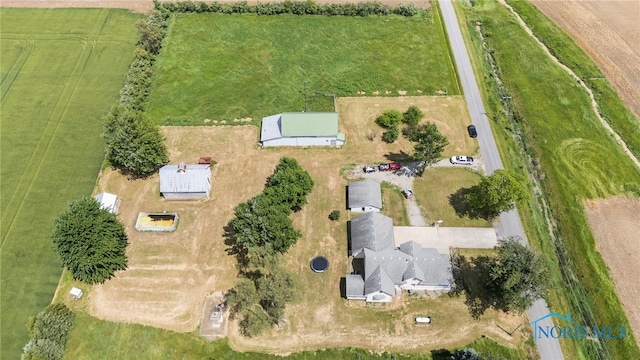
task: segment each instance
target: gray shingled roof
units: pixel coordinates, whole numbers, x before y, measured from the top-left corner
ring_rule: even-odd
[[[186,172],[178,172],[179,165],[166,165],[159,169],[160,185],[160,193],[189,193],[208,192],[210,188],[210,178],[211,176],[210,165],[194,164],[186,164]]]
[[[381,267],[393,282],[393,283],[398,284],[402,283],[404,274],[411,257],[397,249],[393,248],[388,248],[381,251],[375,252],[368,249],[364,249],[364,256],[365,278],[366,280],[377,267]]]
[[[424,275],[424,279],[421,279],[421,283],[427,285],[449,285],[453,282],[451,270],[450,257],[448,254],[442,254],[433,248],[422,248],[420,252],[414,256],[414,260],[417,267],[421,269]]]
[[[365,279],[364,286],[364,295],[369,294],[380,291],[387,294],[391,296],[395,296],[395,284],[386,272],[379,266]]]
[[[350,231],[352,255],[356,255],[365,248],[375,251],[380,251],[389,248],[395,247],[392,219],[376,212],[368,212],[351,220]]]
[[[364,296],[364,280],[362,276],[356,274],[346,275],[346,296],[349,297],[360,296]]]
[[[382,208],[382,200],[380,184],[374,181],[368,180],[364,180],[362,181],[350,182],[348,186],[348,207],[351,208],[374,207],[380,209]]]

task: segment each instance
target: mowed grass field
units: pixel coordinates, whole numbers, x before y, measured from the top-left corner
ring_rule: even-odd
[[[430,11],[425,15],[408,18],[395,16],[377,17],[338,17],[281,15],[277,16],[204,14],[180,14],[172,18],[168,36],[156,66],[156,74],[148,108],[149,115],[161,125],[208,125],[206,119],[233,124],[232,119],[251,117],[256,125],[263,116],[288,111],[304,111],[306,93],[308,111],[333,111],[331,93],[339,96],[378,95],[382,96],[415,95],[433,95],[439,90],[455,95],[460,93],[443,31],[436,11]]]
[[[544,217],[536,201],[521,209],[531,244],[542,250],[547,258],[554,290],[549,296],[550,310],[562,313],[570,312],[579,323],[610,324],[630,328],[606,266],[598,252],[584,212],[583,201],[587,199],[605,198],[624,193],[629,194],[640,182],[640,171],[596,119],[586,92],[565,72],[545,55],[543,51],[515,21],[507,9],[495,1],[477,1],[473,7],[460,6],[465,18],[464,23],[470,24],[467,30],[474,43],[476,68],[487,68],[483,62],[474,23],[481,20],[483,33],[490,34],[488,41],[516,108],[522,118],[528,139],[528,145],[534,150],[544,177],[542,184],[558,231],[551,237]],[[604,341],[600,354],[613,359],[637,358],[639,353],[635,338],[628,331],[626,340]],[[597,358],[594,342],[571,341],[561,340],[567,358]],[[496,123],[494,129],[504,148],[509,146],[512,137],[510,123],[500,116],[494,116]],[[507,167],[518,168],[523,166],[523,155],[514,151],[508,154],[503,151],[503,159]],[[555,251],[554,241],[559,241],[566,250],[572,267]],[[575,54],[564,54],[561,58],[577,59],[581,62],[591,61]],[[489,89],[486,93],[494,109],[499,108]],[[606,116],[626,116],[626,112],[613,112],[610,107]],[[592,64],[569,64],[580,69],[593,68]],[[627,130],[633,132],[626,137],[640,138],[638,130]],[[562,273],[572,269],[574,273],[563,280]],[[576,46],[556,51],[579,51]],[[550,25],[543,23],[534,23],[534,29]],[[553,36],[552,32],[544,30],[545,36]],[[485,88],[491,89],[492,84],[486,81]],[[529,21],[542,21],[531,17]]]
[[[104,157],[104,145],[100,137],[102,126],[101,118],[116,100],[128,66],[132,59],[137,36],[134,22],[142,16],[121,10],[39,9],[16,9],[2,8],[0,13],[1,127],[1,242],[1,327],[2,358],[13,359],[18,357],[27,340],[26,322],[52,300],[61,272],[60,264],[50,239],[54,218],[64,210],[68,202],[84,195],[90,195]]]

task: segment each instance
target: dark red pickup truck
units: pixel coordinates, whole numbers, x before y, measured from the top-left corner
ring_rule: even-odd
[[[379,171],[385,171],[400,170],[402,167],[401,163],[393,162],[392,163],[384,164],[379,165]]]

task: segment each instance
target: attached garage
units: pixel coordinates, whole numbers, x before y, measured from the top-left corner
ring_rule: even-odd
[[[161,195],[167,200],[177,200],[206,199],[209,197],[211,182],[211,172],[210,165],[206,164],[189,164],[181,163],[177,165],[167,165],[162,167],[159,171]]]
[[[262,119],[260,146],[341,146],[345,144],[345,137],[344,133],[339,132],[338,113],[332,112],[302,112],[300,113],[284,113],[266,117]]]

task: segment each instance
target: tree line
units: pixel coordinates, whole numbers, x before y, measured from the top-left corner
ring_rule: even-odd
[[[118,100],[104,119],[104,127],[103,136],[106,146],[107,160],[110,165],[127,175],[136,178],[146,177],[154,173],[169,160],[168,152],[158,126],[149,119],[145,112],[148,100],[153,72],[153,65],[162,45],[162,41],[166,34],[168,11],[152,10],[146,19],[139,20],[136,24],[140,38],[134,53],[134,59],[129,68]]]
[[[289,216],[295,211],[299,211],[307,202],[306,196],[312,190],[314,183],[310,176],[298,163],[295,159],[283,157],[268,180],[262,193],[237,206],[234,211],[235,217],[228,223],[226,235],[230,253],[236,255],[241,279],[228,293],[227,302],[232,310],[232,315],[239,318],[242,333],[246,336],[256,336],[267,330],[270,326],[281,322],[286,304],[296,299],[299,286],[294,276],[278,265],[279,255],[285,253],[301,236],[301,232],[295,229]]]
[[[251,13],[261,15],[277,15],[282,14],[305,15],[344,16],[359,16],[364,17],[372,15],[382,16],[394,14],[407,17],[415,16],[425,11],[409,3],[392,6],[375,1],[356,3],[349,3],[331,4],[325,3],[319,4],[314,0],[300,1],[293,1],[287,0],[280,2],[273,2],[250,4],[246,1],[241,1],[230,3],[214,1],[210,3],[189,1],[163,2],[154,0],[154,6],[156,10],[164,10],[177,13],[212,13],[235,14]]]

